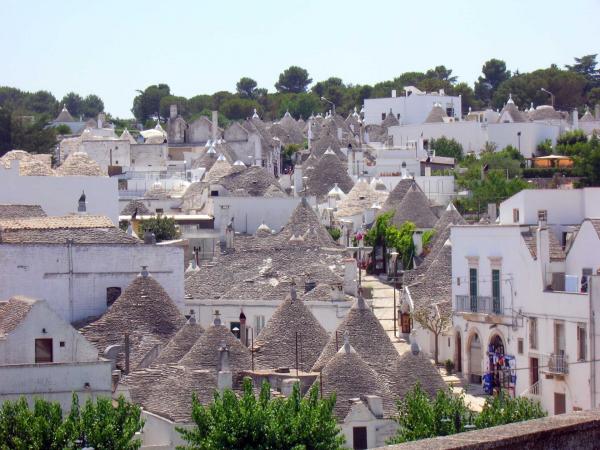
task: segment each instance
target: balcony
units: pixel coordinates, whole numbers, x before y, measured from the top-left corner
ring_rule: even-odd
[[[541,395],[541,380],[539,380],[524,391],[521,395],[522,396],[533,398],[539,398]]]
[[[456,295],[456,311],[459,312],[473,313],[488,314],[500,315],[504,313],[503,297],[482,296],[460,295]]]
[[[554,353],[549,354],[541,355],[541,371],[549,375],[564,375],[568,374],[568,356],[562,353],[558,354]]]

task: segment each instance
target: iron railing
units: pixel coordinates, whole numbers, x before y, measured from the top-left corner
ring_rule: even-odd
[[[553,353],[549,354],[542,355],[542,370],[547,373],[554,374],[568,374],[568,356],[562,353]]]
[[[503,306],[503,297],[466,295],[456,295],[456,303],[455,307],[457,312],[467,312],[499,315],[504,313]]]
[[[533,396],[537,397],[541,396],[541,389],[542,385],[541,384],[541,380],[538,380],[538,381],[526,389],[521,395],[522,396],[526,396],[530,397]]]

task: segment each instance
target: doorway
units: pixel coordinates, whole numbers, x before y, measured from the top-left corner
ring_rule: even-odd
[[[411,333],[411,318],[410,313],[407,313],[403,312],[400,314],[401,330],[402,333],[407,335]]]
[[[482,348],[480,338],[476,332],[471,338],[469,348],[469,379],[471,383],[481,384],[482,378],[482,372],[481,368],[482,364]]]
[[[456,372],[462,373],[462,341],[461,337],[460,332],[456,331],[455,342],[455,366]]]
[[[368,448],[367,439],[367,427],[353,427],[353,449],[358,450],[364,450]]]
[[[566,412],[566,398],[565,394],[561,393],[554,393],[554,415],[563,414]]]

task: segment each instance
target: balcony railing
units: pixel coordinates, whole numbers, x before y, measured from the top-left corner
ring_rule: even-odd
[[[487,314],[503,314],[504,311],[503,306],[503,298],[501,297],[482,296],[464,295],[456,295],[456,312],[467,312]]]
[[[537,397],[541,396],[541,380],[535,383],[525,390],[521,395],[522,396],[533,397]]]
[[[541,361],[542,365],[541,370],[544,372],[551,374],[568,374],[568,356],[564,354],[551,353],[551,354],[542,355]]]

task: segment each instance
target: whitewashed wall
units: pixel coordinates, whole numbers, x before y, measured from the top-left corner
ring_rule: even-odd
[[[38,245],[0,244],[0,298],[4,299],[14,295],[23,295],[46,300],[51,308],[66,321],[73,321],[100,314],[106,310],[106,288],[111,287],[120,287],[123,291],[140,272],[142,265],[147,265],[150,272],[178,305],[183,305],[184,289],[183,273],[184,267],[183,248],[148,245],[76,245],[72,247],[73,275],[69,275],[69,251],[67,245]],[[72,297],[69,290],[69,279],[72,279]],[[70,298],[72,298],[73,318],[71,315]]]
[[[119,216],[117,180],[109,177],[73,176],[66,177],[44,176],[20,176],[17,164],[13,164],[8,170],[0,166],[0,204],[31,204],[40,205],[48,215],[55,216],[66,215],[77,212],[79,196],[85,191],[87,202],[87,214],[108,216],[116,225]]]

